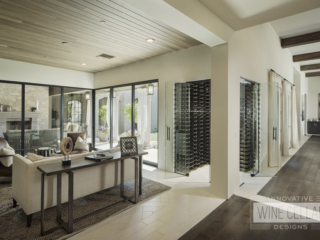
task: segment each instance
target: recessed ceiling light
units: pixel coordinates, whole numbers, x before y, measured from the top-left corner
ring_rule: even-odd
[[[107,22],[105,20],[101,20],[100,22],[101,24],[105,24]]]
[[[83,67],[84,66],[88,65],[86,63],[82,63]]]
[[[155,42],[155,40],[151,38],[149,38],[145,40],[147,41],[145,42],[153,43],[151,42]]]

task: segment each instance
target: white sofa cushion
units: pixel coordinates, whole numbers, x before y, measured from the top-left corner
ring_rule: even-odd
[[[15,153],[14,149],[10,147],[8,143],[0,150],[0,155],[14,155]],[[13,157],[11,156],[9,157],[0,157],[0,162],[1,162],[3,166],[8,167],[10,167],[12,165],[13,161]]]
[[[87,140],[88,139],[83,139],[79,136],[76,141],[74,148],[74,150],[82,150],[89,151]]]
[[[69,125],[71,124],[67,123],[63,123],[63,131],[68,131],[69,129]]]
[[[13,156],[13,173],[12,190],[13,198],[16,200],[27,215],[40,211],[41,177],[41,173],[36,167],[56,163],[61,163],[61,160],[65,157],[51,157],[42,159],[39,161],[33,162],[17,154]],[[74,199],[75,199],[103,190],[120,184],[120,162],[116,163],[112,163],[104,164],[78,170],[74,171]],[[56,175],[45,177],[45,208],[56,206],[57,179]],[[134,162],[131,158],[124,161],[124,181],[126,182],[134,179]],[[62,174],[62,203],[67,202],[68,200],[68,178],[67,174]],[[70,155],[71,161],[83,160],[85,156],[92,155],[90,151],[89,153]],[[120,151],[119,147],[114,149],[97,151],[100,152],[113,152]],[[141,145],[138,145],[140,152],[142,149]]]
[[[45,157],[41,155],[37,155],[33,153],[29,153],[28,151],[27,155],[27,159],[28,159],[33,162],[41,160],[45,158]]]

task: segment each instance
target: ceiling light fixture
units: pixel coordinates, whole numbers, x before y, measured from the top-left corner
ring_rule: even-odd
[[[88,65],[86,63],[82,63],[83,67],[84,66]]]
[[[155,40],[151,38],[147,38],[149,39],[146,39],[146,42],[152,43],[156,41]]]
[[[105,20],[101,20],[100,22],[101,24],[105,24],[107,22]]]

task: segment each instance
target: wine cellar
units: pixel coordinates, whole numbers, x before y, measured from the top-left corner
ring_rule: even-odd
[[[258,173],[259,170],[260,136],[260,85],[256,83],[250,82],[245,83],[240,83],[240,171],[245,172],[251,172],[252,176]]]
[[[180,173],[185,175],[189,175],[190,171],[194,170],[205,165],[210,164],[210,129],[211,107],[210,102],[211,97],[210,80],[203,80],[205,81],[200,81],[184,83],[175,83],[174,88],[174,165],[176,173]]]

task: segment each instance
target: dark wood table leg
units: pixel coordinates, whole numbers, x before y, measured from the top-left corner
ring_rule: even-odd
[[[58,220],[58,223],[61,218],[61,173],[60,173],[58,174],[57,175],[57,222]]]
[[[41,175],[41,236],[44,236],[44,178],[45,176],[43,172]]]
[[[139,161],[138,158],[134,158],[135,164],[135,181],[134,185],[135,183],[134,190],[134,203],[138,203],[138,175],[139,177],[138,171],[139,167],[138,166]]]
[[[139,193],[141,196],[142,192],[142,169],[143,167],[142,156],[139,156]]]
[[[66,232],[71,233],[73,232],[73,189],[74,177],[73,172],[69,172],[67,173],[69,176],[69,181],[68,198],[68,231]]]
[[[124,160],[121,160],[120,176],[120,196],[123,196],[124,194]]]

